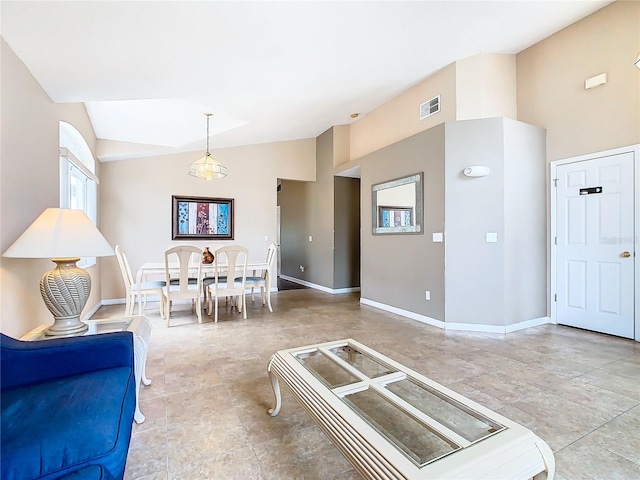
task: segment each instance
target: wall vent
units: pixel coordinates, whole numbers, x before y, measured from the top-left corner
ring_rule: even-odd
[[[425,102],[420,105],[420,121],[430,116],[439,112],[440,110],[440,97],[439,95]]]

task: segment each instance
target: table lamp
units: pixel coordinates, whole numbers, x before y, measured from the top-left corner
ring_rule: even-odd
[[[91,279],[89,273],[75,264],[83,257],[98,257],[114,255],[114,251],[84,211],[71,209],[47,208],[29,227],[4,253],[3,257],[20,258],[51,258],[57,267],[43,275],[40,281],[40,292],[47,307],[54,317],[54,322],[45,332],[47,336],[63,337],[81,334],[87,330],[88,326],[80,320],[80,315],[88,299],[91,287]]]

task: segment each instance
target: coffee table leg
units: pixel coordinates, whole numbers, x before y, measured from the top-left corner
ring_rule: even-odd
[[[269,369],[269,375],[271,383],[275,396],[276,404],[273,408],[268,410],[269,415],[273,417],[279,414],[281,406],[281,393],[278,379]]]

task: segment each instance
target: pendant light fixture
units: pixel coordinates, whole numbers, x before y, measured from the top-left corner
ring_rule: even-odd
[[[217,178],[223,178],[227,176],[228,171],[226,167],[212,157],[209,151],[209,118],[212,114],[206,112],[207,122],[207,143],[205,156],[195,161],[190,165],[188,174],[195,177],[207,180],[211,180]]]

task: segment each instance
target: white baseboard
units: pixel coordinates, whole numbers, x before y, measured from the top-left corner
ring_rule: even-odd
[[[102,301],[99,301],[93,308],[87,312],[82,316],[81,321],[89,320],[98,310],[102,305]]]
[[[101,305],[109,305],[124,304],[126,303],[126,299],[124,298],[119,298],[117,299],[105,299],[101,301]]]
[[[126,298],[116,298],[114,299],[103,299],[90,313],[86,318],[90,318],[97,310],[100,306],[105,305],[113,305],[126,304]],[[160,296],[156,295],[151,295],[147,298],[147,302],[160,302]],[[271,287],[271,293],[278,292],[277,286],[275,287]],[[181,300],[176,303],[186,303],[190,302],[190,300]],[[246,295],[250,295],[251,293],[249,289],[246,293]],[[258,295],[259,293],[259,287],[258,290]]]
[[[524,329],[538,326],[546,324],[550,324],[554,323],[549,316],[540,317],[535,319],[528,320],[505,326],[506,333],[510,333],[516,331]]]
[[[388,305],[373,301],[365,298],[361,298],[360,303],[371,306],[437,327],[445,330],[456,331],[471,331],[476,332],[505,334],[532,327],[552,323],[550,317],[546,316],[524,321],[509,325],[504,326],[500,326],[481,324],[455,323],[449,322],[444,322],[436,319]]]
[[[360,292],[360,287],[354,287],[337,289],[333,289],[323,286],[292,277],[286,275],[280,274],[279,277],[285,280],[312,288],[317,289],[323,291],[327,293],[335,294],[339,294],[356,292]]]
[[[363,304],[371,306],[415,320],[443,329],[445,329],[445,322],[413,312],[402,309],[361,297],[360,302]]]

